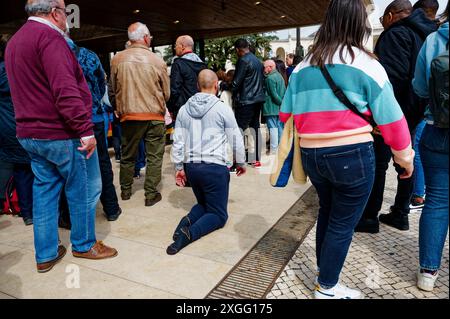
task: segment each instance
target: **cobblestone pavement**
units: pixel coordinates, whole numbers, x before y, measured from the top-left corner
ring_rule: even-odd
[[[343,284],[362,291],[365,299],[412,299],[417,298],[449,299],[449,243],[448,236],[444,247],[442,265],[437,282],[433,292],[426,292],[419,290],[416,286],[416,274],[418,267],[418,231],[420,212],[415,211],[410,213],[410,231],[399,231],[393,228],[380,224],[380,232],[376,235],[356,233],[353,239],[340,279]],[[267,296],[268,299],[313,299],[314,279],[316,270],[315,259],[315,226],[286,267],[271,291]],[[382,213],[388,212],[390,206],[394,201],[396,183],[394,174],[390,170]]]

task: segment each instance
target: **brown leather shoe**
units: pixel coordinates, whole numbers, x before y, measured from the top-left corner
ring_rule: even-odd
[[[126,193],[122,192],[121,195],[121,199],[124,201],[130,200],[131,198],[131,193]]]
[[[37,269],[38,273],[45,273],[51,270],[65,255],[67,250],[66,249],[63,245],[59,245],[58,248],[58,254],[56,258],[48,262],[42,263],[37,263]]]
[[[101,259],[112,258],[118,255],[118,253],[116,249],[107,246],[101,241],[97,241],[94,245],[89,251],[82,253],[74,251],[72,251],[73,256],[78,258],[82,258],[98,260]]]
[[[155,197],[152,199],[146,199],[145,202],[145,206],[149,207],[154,205],[160,201],[162,200],[162,195],[159,193],[157,193]]]

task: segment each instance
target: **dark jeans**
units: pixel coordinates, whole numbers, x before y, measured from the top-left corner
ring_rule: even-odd
[[[19,201],[20,213],[23,219],[33,219],[33,189],[34,175],[30,164],[14,164],[14,179],[18,197]]]
[[[320,270],[318,281],[323,288],[330,288],[336,285],[350,246],[354,230],[363,212],[372,188],[375,171],[375,163],[373,145],[371,142],[345,146],[312,149],[308,148],[301,148],[303,166],[318,194],[320,207],[316,235],[316,249],[317,265]]]
[[[374,135],[375,164],[376,162],[374,186],[363,215],[363,219],[376,219],[382,207],[386,178],[386,174],[392,155],[390,147],[384,143],[383,137],[379,135]],[[400,179],[399,175],[404,171],[398,164],[394,163],[397,174],[397,191],[393,208],[393,212],[404,214],[408,214],[410,209],[409,210],[410,201],[414,184],[414,180],[413,177],[406,179]]]
[[[113,122],[112,129],[112,142],[114,150],[116,160],[121,160],[121,154],[122,150],[121,149],[122,129],[119,120],[115,118]],[[139,151],[135,166],[135,175],[137,175],[144,166],[145,168],[145,141],[141,139],[141,143],[139,145]]]
[[[238,126],[242,131],[242,135],[246,129],[250,128],[253,137],[255,142],[255,154],[248,154],[247,162],[260,161],[261,156],[262,138],[260,131],[260,125],[261,111],[264,103],[258,103],[256,104],[244,105],[240,105],[236,107],[235,111],[235,115]]]
[[[120,161],[121,157],[121,141],[122,131],[120,123],[120,122],[121,121],[114,117],[114,120],[112,124],[112,142],[115,154],[115,159]]]
[[[107,146],[105,132],[105,126],[103,121],[98,123],[94,123],[94,131],[95,137],[97,141],[97,149],[99,161],[102,184],[102,192],[100,198],[105,214],[109,216],[114,215],[118,213],[119,207],[118,200],[115,187],[113,183],[114,178],[113,173],[112,166]]]
[[[137,157],[135,165],[135,176],[141,175],[140,174],[140,170],[145,167],[146,158],[145,147],[145,141],[143,138],[139,143],[139,145]]]
[[[21,212],[21,216],[25,219],[32,219],[33,215],[32,213],[33,201],[33,188],[34,175],[31,168],[31,164],[19,164],[0,161],[0,206],[5,199],[6,184],[13,175],[18,196],[19,200],[19,205]]]
[[[5,199],[6,186],[9,180],[14,173],[14,165],[13,163],[5,162],[0,160],[0,204],[2,204]]]
[[[197,200],[198,204],[193,207],[188,215],[191,224],[190,231],[192,238],[192,242],[211,232],[224,226],[228,218],[227,208],[228,202],[230,174],[227,167],[215,164],[197,163],[190,163],[185,165],[185,170],[187,177],[191,184],[192,188]]]
[[[126,121],[122,123],[122,157],[120,167],[120,179],[121,189],[124,194],[131,194],[132,190],[133,178],[140,140],[145,139],[146,157],[147,163],[144,187],[145,191],[145,198],[151,200],[155,198],[158,192],[157,187],[161,180],[163,156],[165,149],[165,123],[161,121]]]

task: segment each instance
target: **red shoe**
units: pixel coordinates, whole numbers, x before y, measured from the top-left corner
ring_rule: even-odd
[[[252,163],[253,168],[259,169],[259,167],[260,169],[262,165],[261,165],[260,161],[256,161]]]

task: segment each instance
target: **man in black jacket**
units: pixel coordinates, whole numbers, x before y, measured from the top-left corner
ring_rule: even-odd
[[[188,100],[198,92],[197,81],[198,83],[198,75],[202,69],[207,68],[206,64],[193,52],[194,42],[191,36],[186,35],[178,37],[175,44],[175,49],[177,57],[173,62],[171,69],[171,73],[170,77],[171,83],[171,94],[170,99],[167,104],[169,111],[173,117],[173,121],[175,121],[179,110]]]
[[[250,52],[250,46],[246,39],[240,39],[235,42],[235,48],[239,58],[236,66],[234,78],[232,82],[232,86],[233,100],[235,104],[235,114],[238,126],[243,132],[250,127],[255,143],[255,154],[246,160],[252,163],[253,167],[257,168],[261,167],[260,161],[261,151],[261,135],[259,131],[260,127],[260,119],[262,107],[265,101],[264,82],[264,68],[262,62],[258,60],[254,54]]]
[[[385,30],[381,35],[375,48],[375,52],[386,71],[392,84],[396,98],[402,109],[409,126],[412,136],[418,123],[423,119],[426,102],[418,97],[414,92],[412,85],[417,57],[423,43],[428,35],[438,29],[436,23],[428,18],[423,9],[432,6],[436,14],[438,5],[436,0],[419,0],[420,4],[415,11],[408,0],[394,0],[386,9],[384,14],[380,19]],[[374,144],[376,160],[376,174],[372,192],[362,218],[355,231],[373,233],[377,233],[379,229],[378,214],[382,207],[387,168],[392,156],[390,149],[384,142],[382,136],[375,131],[374,138]],[[397,193],[389,214],[380,215],[379,221],[401,230],[409,230],[408,213],[414,178],[400,179],[402,169],[394,163],[398,176]]]

